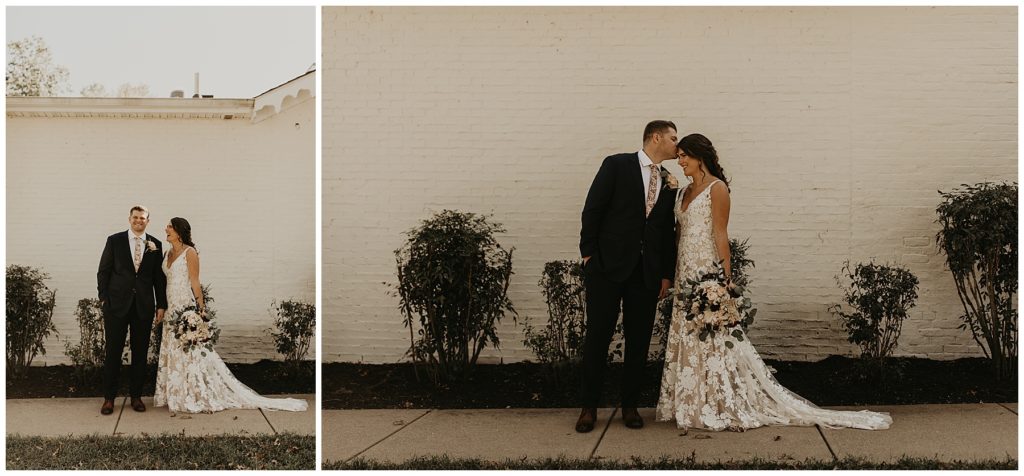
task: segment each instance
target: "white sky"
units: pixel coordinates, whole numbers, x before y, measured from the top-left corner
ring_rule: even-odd
[[[51,51],[54,63],[66,67],[70,74],[70,96],[79,96],[80,89],[94,82],[102,83],[110,93],[123,83],[146,83],[151,97],[168,97],[173,89],[183,89],[187,98],[194,93],[194,73],[200,73],[200,92],[220,98],[250,98],[302,74],[316,61],[315,28],[315,7],[50,7],[6,7],[6,38],[8,42],[24,39],[34,35],[43,38]]]

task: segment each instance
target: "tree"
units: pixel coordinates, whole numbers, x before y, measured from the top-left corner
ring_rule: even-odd
[[[93,83],[83,88],[80,92],[81,96],[86,97],[105,97],[134,98],[145,97],[149,96],[149,86],[144,83],[133,84],[131,83],[124,83],[119,86],[115,93],[110,93],[106,90],[105,86],[99,83]]]
[[[7,96],[58,96],[69,90],[69,72],[65,67],[53,64],[51,52],[43,39],[35,36],[26,39],[7,43],[7,51],[6,92]]]
[[[99,83],[93,83],[81,89],[80,94],[84,97],[108,97],[109,95],[103,85]]]
[[[125,83],[120,85],[116,93],[116,97],[123,98],[128,98],[147,97],[149,94],[149,86],[143,83],[135,84]]]

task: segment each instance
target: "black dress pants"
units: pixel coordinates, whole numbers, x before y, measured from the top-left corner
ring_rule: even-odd
[[[621,308],[625,344],[621,401],[622,407],[636,407],[643,381],[643,373],[650,344],[657,305],[659,289],[650,289],[644,284],[642,260],[638,260],[636,267],[627,280],[620,283],[610,281],[600,270],[585,269],[584,280],[586,291],[587,320],[583,356],[583,373],[581,389],[582,407],[595,407],[599,404],[607,370],[607,355]]]
[[[128,312],[120,316],[113,316],[105,312],[104,318],[105,344],[105,358],[103,375],[104,381],[104,395],[106,399],[113,399],[117,396],[123,349],[127,337],[130,333],[131,366],[130,375],[130,397],[141,397],[143,386],[147,373],[147,357],[154,315],[140,316],[134,297]]]

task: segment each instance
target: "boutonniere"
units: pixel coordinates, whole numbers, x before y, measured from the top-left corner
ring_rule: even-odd
[[[678,190],[679,186],[678,180],[670,173],[666,169],[662,168],[660,175],[663,182],[665,188],[669,190]]]
[[[150,240],[146,240],[146,244],[148,252],[149,251],[157,251],[157,248],[155,243],[154,242]]]

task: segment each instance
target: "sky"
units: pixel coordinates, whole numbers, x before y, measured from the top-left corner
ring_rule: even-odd
[[[66,95],[79,97],[82,87],[99,82],[111,93],[124,83],[149,85],[149,97],[169,97],[172,90],[182,89],[189,98],[194,92],[194,73],[200,73],[200,94],[211,94],[219,98],[250,98],[305,73],[316,62],[315,7],[6,7],[6,38],[9,43],[35,35],[44,39],[53,56],[53,62],[70,70],[70,90]]]

